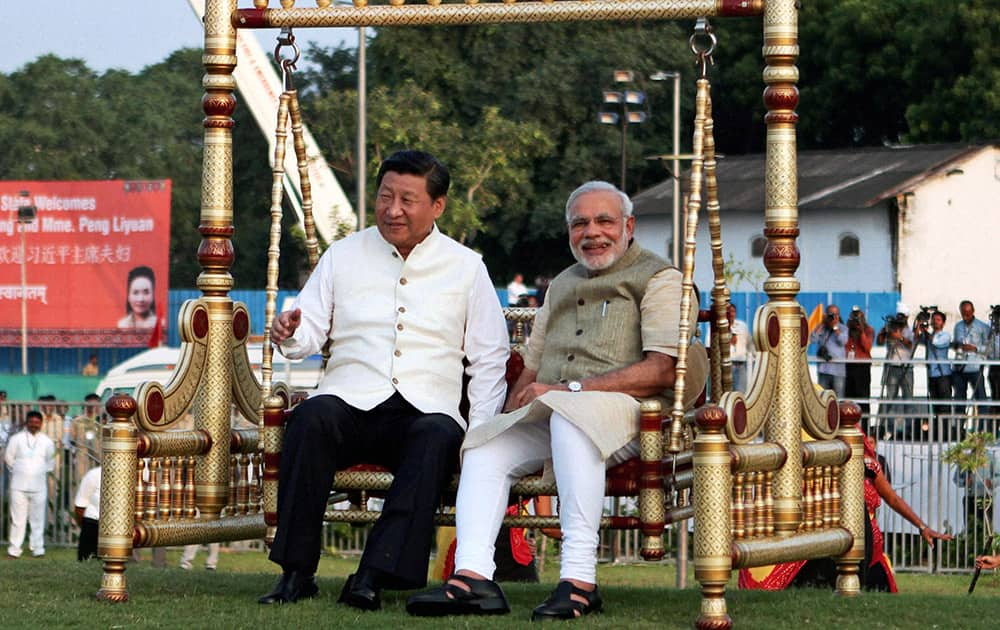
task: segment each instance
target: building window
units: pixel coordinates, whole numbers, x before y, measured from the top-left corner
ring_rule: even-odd
[[[858,237],[855,235],[849,233],[847,234],[841,235],[839,242],[839,256],[844,257],[856,257],[860,255],[860,245]]]
[[[767,244],[767,239],[761,235],[757,235],[751,239],[750,249],[751,257],[756,258],[762,258]]]

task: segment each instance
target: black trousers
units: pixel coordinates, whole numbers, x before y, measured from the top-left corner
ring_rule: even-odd
[[[423,414],[397,393],[370,411],[358,410],[337,397],[326,395],[310,398],[296,407],[286,428],[279,473],[278,526],[269,557],[286,571],[298,571],[310,575],[316,572],[320,554],[323,519],[335,472],[359,463],[379,464],[388,468],[394,473],[394,480],[385,499],[383,509],[368,538],[359,568],[380,572],[384,588],[411,589],[425,586],[433,531],[433,517],[443,488],[456,470],[458,453],[464,434],[455,420],[445,414]]]
[[[856,400],[861,408],[864,415],[869,413],[869,405],[867,401],[871,396],[871,365],[867,363],[863,364],[857,364],[851,363],[846,365],[845,392],[845,398],[851,400]],[[861,402],[862,398],[865,402]]]
[[[97,556],[99,521],[94,519],[87,518],[83,518],[78,543],[78,561],[83,561]]]

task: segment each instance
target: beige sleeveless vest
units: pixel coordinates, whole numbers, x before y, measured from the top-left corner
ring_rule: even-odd
[[[592,273],[579,263],[563,271],[552,282],[545,299],[550,303],[550,313],[545,333],[545,347],[537,378],[540,383],[565,382],[603,373],[638,362],[643,358],[641,332],[640,305],[650,278],[670,265],[633,242],[620,260],[607,270]]]

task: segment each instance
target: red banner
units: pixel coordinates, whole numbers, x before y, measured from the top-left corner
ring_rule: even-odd
[[[106,180],[65,182],[45,181],[0,181],[0,347],[21,345],[22,306],[26,307],[28,345],[53,347],[142,346],[165,327],[167,312],[171,180],[141,181]]]

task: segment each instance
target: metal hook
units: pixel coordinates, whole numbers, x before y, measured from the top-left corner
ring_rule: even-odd
[[[717,42],[717,38],[711,25],[705,17],[699,17],[695,26],[695,31],[689,39],[689,45],[691,50],[698,58],[696,65],[699,65],[701,70],[701,77],[705,79],[707,72],[707,67],[714,64],[714,60],[712,56]]]
[[[274,51],[274,56],[275,62],[282,68],[284,90],[289,91],[293,89],[291,79],[292,75],[292,71],[296,68],[296,64],[300,57],[300,50],[298,46],[295,42],[295,37],[292,31],[291,27],[282,27],[279,35],[277,39],[277,44]],[[289,57],[284,57],[281,49],[285,47],[291,47],[293,55]]]

